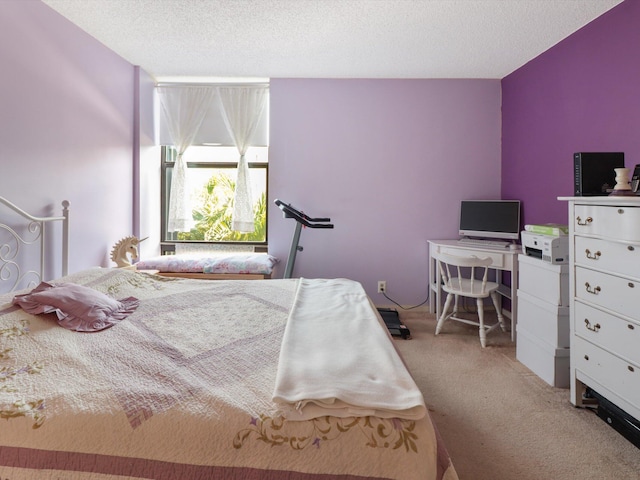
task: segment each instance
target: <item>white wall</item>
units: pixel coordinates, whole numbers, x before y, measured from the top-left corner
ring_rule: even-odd
[[[147,258],[160,254],[160,246],[161,234],[160,230],[161,218],[160,206],[161,186],[161,147],[156,145],[157,141],[157,113],[155,109],[155,80],[143,71],[138,69],[140,73],[139,86],[139,145],[139,174],[134,186],[134,198],[138,199],[139,205],[138,212],[134,211],[134,216],[138,215],[138,220],[134,219],[134,227],[133,234],[144,241],[139,246],[140,258]]]

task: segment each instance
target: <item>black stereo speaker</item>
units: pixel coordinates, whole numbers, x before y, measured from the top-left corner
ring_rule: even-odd
[[[615,168],[620,168],[624,167],[624,152],[579,152],[574,154],[574,196],[604,196],[610,194],[615,185]]]

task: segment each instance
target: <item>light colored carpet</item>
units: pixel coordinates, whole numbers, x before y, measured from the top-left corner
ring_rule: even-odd
[[[401,319],[411,331],[412,339],[395,341],[424,396],[433,419],[445,442],[461,480],[511,480],[640,479],[640,450],[595,415],[593,411],[574,407],[569,401],[569,390],[550,386],[515,359],[515,344],[510,341],[510,335],[499,330],[489,334],[486,349],[481,349],[476,327],[449,321],[438,336],[434,335],[436,322],[433,315],[417,310],[400,311]]]

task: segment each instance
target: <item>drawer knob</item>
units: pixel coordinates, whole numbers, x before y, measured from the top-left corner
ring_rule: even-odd
[[[628,329],[633,330],[635,329],[635,326],[631,324],[629,324],[627,325]]]
[[[587,217],[586,220],[583,221],[579,215],[576,219],[578,225],[586,225],[590,224],[593,220],[592,217]]]
[[[627,367],[630,372],[634,372],[635,370],[633,366],[629,366]]]
[[[588,361],[589,361],[589,356],[588,355],[584,355],[584,359]]]
[[[620,208],[617,210],[618,215],[619,214],[624,214],[624,209]]]
[[[635,249],[633,245],[629,245],[628,247],[627,245],[627,249],[630,251],[634,251]]]
[[[635,288],[635,284],[632,282],[628,282],[629,289],[630,288]]]
[[[594,288],[592,288],[588,282],[585,283],[586,291],[589,293],[596,295],[601,291],[601,287],[597,286]]]
[[[594,324],[593,327],[588,319],[585,319],[585,324],[587,329],[590,330],[594,332],[598,332],[601,327],[599,323]]]
[[[592,252],[588,249],[586,249],[585,252],[587,258],[597,260],[601,256],[601,252],[600,251],[596,251],[596,252],[592,254]]]

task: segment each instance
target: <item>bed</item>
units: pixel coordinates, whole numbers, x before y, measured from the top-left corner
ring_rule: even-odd
[[[289,279],[216,281],[167,278],[128,269],[111,269],[94,267],[0,295],[0,479],[36,479],[106,480],[113,479],[275,479],[284,480],[357,479],[452,480],[458,478],[446,450],[430,418],[423,399],[385,327],[359,283],[346,279]]]

